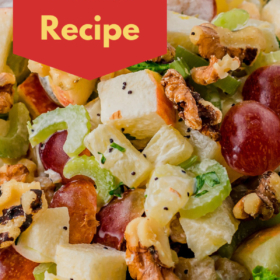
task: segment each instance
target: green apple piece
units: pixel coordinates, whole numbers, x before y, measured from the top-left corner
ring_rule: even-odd
[[[231,185],[225,168],[214,160],[205,159],[200,163],[193,166],[188,169],[190,171],[196,176],[197,180],[196,184],[198,184],[198,177],[204,176],[204,174],[209,174],[213,173],[218,178],[218,182],[211,186],[206,180],[201,189],[196,195],[191,197],[186,205],[180,211],[181,216],[185,218],[194,219],[200,218],[208,213],[212,212],[218,208],[229,195],[231,190]]]
[[[68,133],[66,141],[63,147],[63,151],[71,157],[80,154],[85,148],[83,141],[85,137],[89,132],[91,127],[89,114],[88,113],[84,106],[78,105],[70,105],[65,108],[58,108],[52,111],[42,114],[35,119],[32,124],[28,122],[29,139],[32,146],[33,147],[40,143],[44,141],[54,133],[57,131],[67,129]]]
[[[184,15],[171,11],[167,11],[167,40],[172,46],[176,47],[179,45],[193,52],[198,52],[198,50],[196,46],[192,44],[189,37],[191,33],[192,28],[203,23],[207,23],[207,21],[201,20],[196,17]]]
[[[97,188],[97,192],[98,196],[97,201],[98,206],[101,207],[105,204],[109,202],[112,196],[108,193],[116,187],[115,179],[111,172],[105,168],[101,168],[98,163],[94,157],[89,157],[84,155],[80,157],[74,157],[67,162],[64,168],[63,172],[65,177],[69,179],[77,175],[83,175],[88,177],[95,181]]]
[[[189,197],[193,194],[194,188],[194,184],[195,180],[191,177],[180,167],[170,165],[166,164],[161,166],[156,167],[150,178],[145,194],[146,198],[145,205],[145,210],[147,217],[157,220],[159,224],[163,227],[169,223],[173,217],[183,206],[187,204]]]
[[[85,141],[84,140],[86,146],[91,152],[99,163],[100,167],[111,171],[112,174],[120,181],[130,188],[134,187],[135,188],[141,185],[149,176],[152,169],[152,165],[131,143],[119,129],[112,125],[104,124],[99,126],[86,136]]]
[[[10,48],[10,45],[12,41],[13,33],[13,9],[11,8],[0,8],[0,73],[4,71],[6,64],[6,63]]]
[[[23,103],[17,103],[12,108],[9,113],[9,121],[7,121],[6,126],[2,120],[2,134],[5,129],[5,135],[0,135],[0,158],[19,158],[23,156],[27,153],[29,146],[28,135],[28,131],[25,123],[30,120],[29,113],[26,107]]]
[[[69,243],[69,219],[68,208],[64,207],[59,208],[50,208],[45,211],[37,221],[33,223],[29,228],[20,235],[17,245],[13,245],[14,249],[20,254],[24,257],[34,262],[40,263],[44,263],[55,262],[55,258],[56,246],[59,244],[65,244]]]
[[[69,278],[67,278],[62,277],[55,275],[51,273],[45,272],[44,277],[43,279],[46,280],[69,280]],[[74,279],[72,278],[70,278],[70,279]]]
[[[57,269],[57,275],[70,279],[101,280],[109,279],[112,280],[126,280],[126,272],[127,268],[125,258],[125,253],[99,244],[65,244],[63,245],[58,245],[56,253]]]
[[[56,274],[56,264],[54,263],[42,263],[33,270],[33,273],[35,280],[44,280],[45,278],[45,272],[49,273]]]
[[[227,243],[230,243],[235,232],[237,231],[239,223],[234,217],[232,213],[233,203],[229,197],[215,211],[197,219],[190,219],[182,217],[180,218],[180,222],[183,228],[186,235],[187,243],[190,249],[195,253],[195,258],[201,259],[215,252],[222,246]]]
[[[142,154],[146,156],[146,158],[156,166],[158,166],[166,164],[177,165],[189,159],[193,151],[193,147],[186,138],[181,135],[180,132],[171,126],[164,125],[154,136],[143,151]]]
[[[233,255],[232,259],[243,265],[251,272],[256,266],[262,266],[268,269],[273,273],[279,277],[280,275],[280,226],[279,224],[274,227],[262,230],[256,233],[249,238],[244,241],[237,249]]]

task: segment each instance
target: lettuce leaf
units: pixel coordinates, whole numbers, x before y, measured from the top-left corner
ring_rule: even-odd
[[[280,280],[280,278],[273,274],[272,272],[265,268],[261,266],[257,266],[253,271],[252,273],[253,275],[253,280]]]

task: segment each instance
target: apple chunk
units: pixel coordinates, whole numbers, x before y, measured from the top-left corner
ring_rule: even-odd
[[[259,265],[264,267],[270,270],[279,277],[280,275],[280,266],[278,265],[280,261],[280,253],[279,255],[280,247],[280,225],[273,226],[274,227],[260,231],[253,235],[242,243],[235,252],[232,259],[243,265],[251,272],[255,267]]]
[[[58,245],[56,254],[57,270],[57,275],[69,279],[100,280],[110,279],[111,280],[126,280],[126,272],[127,268],[125,258],[125,253],[99,244],[78,244],[72,245]]]
[[[1,9],[0,10],[0,73],[3,72],[4,68],[6,65],[7,58],[9,53],[10,45],[12,41],[13,31],[13,9],[11,8],[3,8]]]
[[[55,262],[56,245],[61,244],[69,243],[69,218],[68,209],[65,207],[61,207],[59,208],[47,209],[36,222],[32,223],[30,227],[20,235],[17,245],[13,245],[14,249],[20,254],[26,258],[32,261],[40,263],[51,262]]]
[[[160,128],[163,124],[174,125],[176,120],[176,114],[170,102],[165,95],[163,87],[161,85],[161,76],[157,73],[147,70],[137,72],[119,76],[109,80],[100,82],[98,85],[98,90],[101,102],[101,119],[102,123],[113,123],[117,128],[122,129],[127,133],[139,139],[151,138]]]

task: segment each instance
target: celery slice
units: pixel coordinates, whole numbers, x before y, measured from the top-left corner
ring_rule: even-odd
[[[89,157],[84,155],[80,157],[74,157],[68,161],[64,168],[63,173],[65,177],[69,179],[77,175],[83,175],[88,177],[95,181],[97,187],[97,191],[96,189],[98,195],[97,199],[97,203],[100,207],[109,202],[112,197],[109,193],[111,190],[116,189],[115,178],[109,170],[100,167],[98,162],[96,161],[94,157]]]
[[[90,131],[91,124],[90,123],[90,118],[88,113],[84,106],[76,105],[70,105],[64,108],[58,108],[54,110],[41,115],[33,121],[33,126],[29,121],[28,124],[29,138],[30,142],[33,147],[40,143],[44,141],[54,133],[57,131],[68,129],[68,136],[63,148],[66,154],[67,154],[71,157],[79,154],[86,148],[83,142],[85,137]]]
[[[197,196],[191,196],[188,202],[185,207],[180,210],[181,217],[185,218],[196,219],[201,217],[205,215],[210,212],[212,212],[220,206],[225,199],[229,196],[231,189],[231,185],[225,168],[214,160],[205,159],[200,163],[193,166],[187,170],[190,171],[196,176],[213,173],[215,172],[220,182],[212,185],[206,180],[199,192],[203,192],[203,195]]]
[[[199,157],[195,155],[193,156],[192,156],[187,160],[178,165],[179,166],[184,169],[186,170],[187,169],[194,165],[196,162],[197,164],[198,158]]]
[[[234,95],[241,84],[242,83],[238,80],[229,75],[226,78],[219,80],[215,83],[213,85],[220,89],[224,92],[228,94],[229,95]]]
[[[49,273],[56,275],[56,264],[54,263],[42,263],[36,267],[35,268],[33,271],[33,273],[35,280],[43,280],[45,279],[44,275],[46,271]]]
[[[27,153],[29,146],[28,136],[28,132],[26,124],[30,119],[29,112],[23,103],[17,103],[12,108],[9,113],[9,120],[10,124],[9,129],[6,135],[0,137],[0,158],[19,158]]]
[[[242,9],[236,9],[236,8],[224,13],[220,13],[218,16],[213,19],[212,24],[213,24],[220,27],[226,28],[232,30],[234,30],[239,28],[246,24],[250,17],[249,13],[246,11]]]
[[[173,61],[170,65],[170,66],[171,69],[175,69],[177,72],[181,74],[184,79],[188,78],[190,75],[190,69],[186,62],[183,58],[177,58],[177,59]]]

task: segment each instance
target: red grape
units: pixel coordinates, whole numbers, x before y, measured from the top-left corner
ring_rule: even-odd
[[[242,94],[243,94],[244,100],[253,100],[257,101],[266,106],[272,109],[280,118],[280,65],[271,65],[273,66],[262,67],[253,72],[248,78],[245,83]]]
[[[221,141],[222,153],[227,163],[235,170],[243,174],[253,176],[261,175],[263,173],[268,170],[273,170],[280,165],[280,120],[276,114],[270,109],[255,101],[245,101],[231,108],[225,117],[221,127]]]

